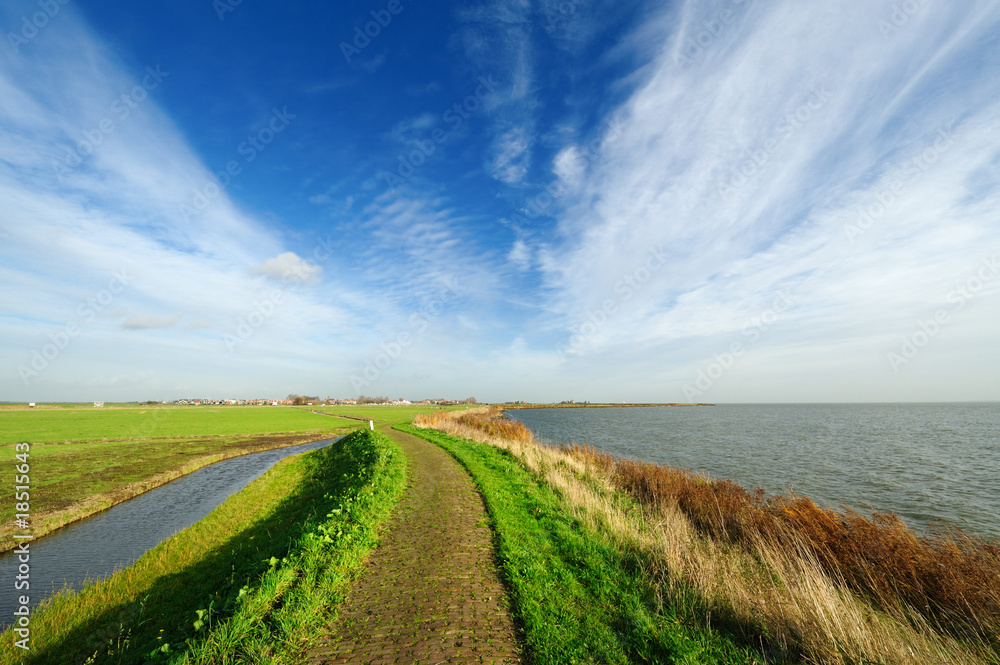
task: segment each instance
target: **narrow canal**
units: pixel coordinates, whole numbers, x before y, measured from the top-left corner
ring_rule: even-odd
[[[336,438],[246,455],[217,462],[115,506],[92,517],[70,525],[30,543],[30,591],[15,591],[14,584],[19,562],[12,551],[0,555],[0,579],[10,581],[9,589],[0,595],[0,628],[10,625],[19,595],[29,595],[32,607],[66,586],[78,590],[85,580],[103,579],[118,569],[128,567],[146,552],[178,532],[201,520],[233,494],[237,493],[284,458],[330,445]]]

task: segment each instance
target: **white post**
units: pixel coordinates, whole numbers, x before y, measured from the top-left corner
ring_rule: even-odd
[[[373,420],[369,420],[370,430],[374,430]]]

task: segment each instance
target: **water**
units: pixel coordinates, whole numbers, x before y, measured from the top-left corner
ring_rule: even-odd
[[[712,407],[670,407],[510,410],[508,415],[525,423],[538,437],[552,442],[590,444],[613,455],[708,472],[712,477],[732,479],[745,487],[762,487],[773,493],[790,489],[826,507],[847,506],[895,512],[918,531],[942,520],[995,540],[1000,536],[1000,406],[996,403],[944,404],[721,405]]]
[[[118,569],[127,567],[149,550],[178,532],[198,522],[227,499],[261,476],[279,461],[289,456],[324,447],[335,441],[331,439],[230,458],[205,467],[84,520],[67,526],[40,539],[30,542],[30,590],[15,591],[14,584],[19,563],[16,556],[10,552],[0,555],[0,579],[10,584],[7,591],[0,595],[0,626],[7,625],[16,608],[17,596],[29,594],[31,607],[66,586],[79,590],[85,580],[103,579]]]

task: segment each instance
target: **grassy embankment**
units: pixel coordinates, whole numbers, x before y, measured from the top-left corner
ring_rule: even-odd
[[[358,428],[362,423],[286,408],[252,407],[155,407],[123,409],[97,409],[91,407],[36,410],[0,410],[0,468],[14,469],[14,442],[30,442],[32,534],[38,537],[222,459],[322,439]],[[0,502],[0,552],[13,548],[15,501]]]
[[[713,481],[689,472],[619,459],[585,448],[553,448],[537,444],[528,429],[493,410],[418,418],[416,425],[435,428],[479,445],[430,434],[464,461],[481,487],[497,526],[500,557],[530,649],[536,652],[567,650],[582,636],[605,634],[609,645],[618,640],[629,659],[642,660],[626,648],[652,627],[678,622],[703,635],[710,625],[739,644],[757,645],[766,662],[925,665],[948,663],[997,663],[1000,620],[1000,547],[956,531],[927,536],[914,535],[895,516],[823,511],[806,498],[748,492],[728,481]],[[553,571],[557,592],[535,587],[530,571]],[[643,603],[626,593],[632,584],[644,590]],[[521,502],[519,493],[552,497]],[[570,662],[569,657],[545,657],[543,662]],[[697,657],[701,663],[719,659],[706,653]]]
[[[750,646],[708,626],[701,617],[707,606],[694,594],[674,588],[668,592],[643,572],[647,563],[639,553],[631,551],[590,527],[568,509],[558,492],[543,483],[503,449],[435,431],[400,424],[396,428],[440,445],[467,468],[483,495],[495,530],[497,553],[501,569],[511,593],[515,619],[520,626],[529,662],[542,664],[579,663],[763,663],[763,658]]]
[[[392,441],[380,433],[359,431],[324,449],[286,459],[198,523],[148,552],[133,566],[76,593],[65,592],[46,601],[31,615],[31,651],[17,649],[10,631],[0,636],[0,665],[19,663],[30,665],[78,663],[251,663],[276,665],[296,662],[308,640],[315,638],[333,615],[348,583],[376,541],[379,525],[386,519],[405,485],[405,458]]]

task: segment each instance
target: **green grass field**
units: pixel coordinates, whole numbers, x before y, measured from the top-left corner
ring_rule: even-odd
[[[343,415],[357,418],[374,420],[378,423],[396,424],[410,422],[413,416],[417,414],[426,414],[438,411],[464,410],[469,406],[448,406],[444,407],[433,405],[386,406],[382,405],[362,405],[360,406],[334,406],[296,407],[296,409],[310,411],[314,410],[335,415]]]
[[[246,435],[330,430],[342,427],[356,427],[358,422],[314,413],[307,409],[279,407],[193,407],[151,406],[143,408],[95,408],[91,406],[71,408],[44,408],[23,410],[0,409],[0,444],[109,440],[216,435]]]
[[[295,663],[305,642],[316,635],[332,617],[347,585],[376,541],[378,531],[405,487],[405,458],[392,441],[380,433],[360,431],[326,448],[282,461],[198,523],[152,549],[134,565],[77,593],[63,593],[44,603],[31,614],[31,652],[16,648],[10,630],[0,637],[0,665],[63,665],[67,663],[236,663],[279,664]]]
[[[221,459],[331,437],[363,426],[359,421],[317,414],[307,410],[282,407],[187,407],[152,405],[95,408],[91,405],[41,405],[36,409],[0,408],[0,465],[7,465],[13,475],[15,443],[30,442],[31,526],[36,537],[133,497],[156,486]],[[0,502],[0,552],[13,547],[15,502]]]
[[[15,405],[0,405],[0,465],[8,465],[13,474],[15,443],[30,442],[32,532],[37,538],[75,520],[81,519],[213,462],[230,457],[334,436],[366,426],[368,419],[381,423],[409,422],[414,414],[442,410],[437,405],[320,407],[113,405],[95,409],[92,404],[40,404],[35,410]],[[13,547],[15,502],[0,502],[0,552]]]

